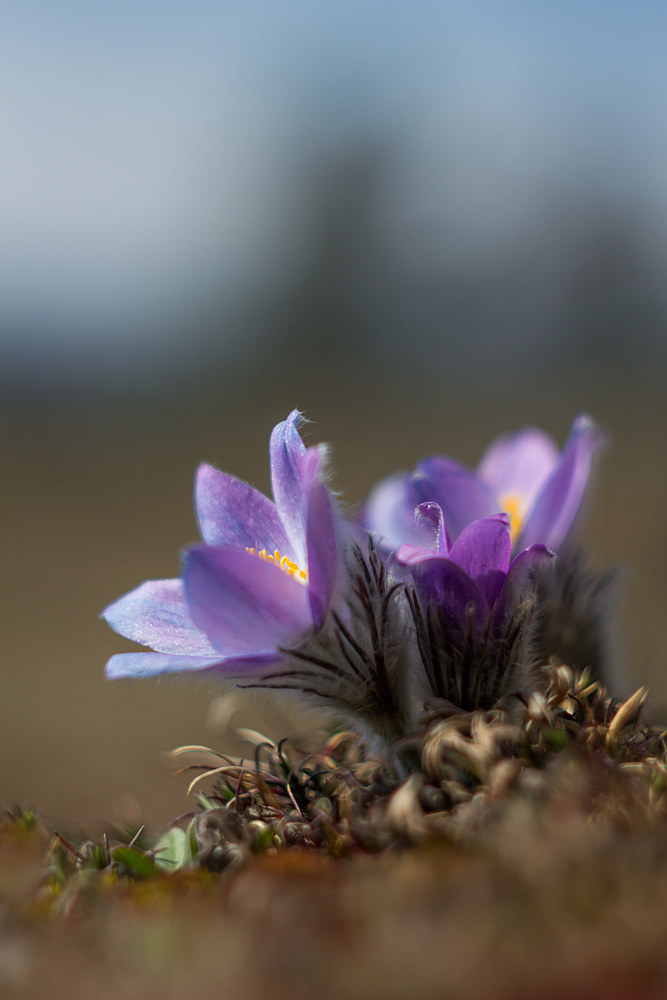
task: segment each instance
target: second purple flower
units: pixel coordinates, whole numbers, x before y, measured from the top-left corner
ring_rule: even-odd
[[[551,561],[553,554],[543,545],[533,544],[511,560],[510,519],[503,513],[476,520],[466,526],[453,544],[450,540],[442,510],[437,503],[423,503],[416,511],[422,532],[430,534],[431,545],[427,546],[401,545],[396,554],[396,561],[408,571],[407,593],[415,625],[419,653],[433,694],[463,708],[490,707],[530,669],[529,639],[534,607],[534,581],[538,572]]]
[[[582,503],[590,475],[592,458],[604,439],[601,431],[589,417],[581,415],[574,420],[567,442],[561,453],[551,436],[536,428],[528,428],[496,439],[489,447],[475,471],[445,456],[434,456],[421,462],[413,474],[399,473],[384,480],[370,493],[362,518],[366,527],[380,536],[386,550],[396,550],[402,543],[428,544],[428,533],[413,512],[424,502],[436,502],[442,510],[450,537],[455,540],[467,525],[476,520],[501,512],[508,516],[513,551],[517,552],[537,542],[557,551],[568,538]]]

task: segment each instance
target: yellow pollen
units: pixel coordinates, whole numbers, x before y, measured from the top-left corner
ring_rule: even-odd
[[[501,508],[508,516],[510,523],[510,537],[513,545],[520,533],[523,527],[525,512],[525,505],[524,498],[519,494],[506,494],[499,498]]]
[[[297,564],[290,560],[285,556],[281,556],[277,548],[272,555],[265,549],[258,550],[253,547],[246,547],[246,551],[250,554],[258,556],[262,560],[273,563],[301,584],[306,585],[308,581],[307,575]]]

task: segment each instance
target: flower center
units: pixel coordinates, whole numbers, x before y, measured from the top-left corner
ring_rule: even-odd
[[[246,551],[250,554],[254,555],[265,561],[273,563],[301,584],[306,585],[308,581],[307,573],[302,570],[297,564],[290,560],[285,556],[281,556],[277,549],[271,554],[265,549],[258,550],[253,547],[246,547]]]
[[[513,545],[521,532],[523,527],[525,514],[525,501],[523,495],[516,493],[509,493],[499,497],[501,509],[507,514],[510,522],[510,537]]]

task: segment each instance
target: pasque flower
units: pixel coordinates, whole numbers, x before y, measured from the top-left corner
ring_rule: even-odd
[[[419,505],[416,512],[422,534],[430,537],[430,546],[400,545],[395,560],[409,571],[408,596],[415,623],[419,650],[433,693],[466,708],[492,705],[526,664],[527,628],[533,608],[534,579],[539,570],[549,563],[553,555],[543,544],[532,544],[511,559],[510,517],[503,513],[474,520],[464,528],[452,544],[443,512],[438,503],[428,502]]]
[[[195,508],[203,543],[185,550],[182,578],[148,581],[104,609],[103,616],[116,631],[154,651],[117,654],[108,661],[107,677],[146,676],[169,672],[218,671],[233,676],[255,674],[284,659],[284,649],[301,642],[324,625],[334,591],[339,567],[336,513],[323,477],[323,448],[305,448],[297,430],[299,415],[296,410],[274,428],[269,442],[273,502],[249,485],[206,464],[198,469],[195,486]]]
[[[365,527],[381,536],[384,548],[394,550],[405,542],[429,546],[429,533],[424,521],[415,518],[415,510],[421,503],[434,502],[441,507],[450,537],[455,540],[469,523],[500,512],[508,515],[513,552],[517,552],[537,542],[555,550],[561,547],[573,526],[585,493],[593,456],[604,438],[589,416],[577,416],[562,454],[551,437],[539,429],[529,428],[496,439],[487,450],[475,471],[447,457],[435,456],[421,462],[413,474],[399,473],[384,480],[371,492],[363,516]]]
[[[497,514],[476,520],[465,527],[454,543],[450,540],[442,510],[437,503],[423,503],[417,509],[417,515],[432,538],[432,546],[424,547],[405,543],[396,551],[396,562],[409,568],[418,592],[429,602],[436,601],[443,609],[451,626],[463,626],[471,613],[476,630],[484,628],[492,611],[501,612],[516,602],[517,596],[536,569],[548,563],[553,555],[543,544],[533,544],[511,559],[510,523],[507,514]]]

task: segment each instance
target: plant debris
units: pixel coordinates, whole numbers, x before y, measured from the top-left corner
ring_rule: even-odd
[[[97,872],[108,880],[143,880],[184,871],[234,872],[259,855],[298,850],[335,858],[399,851],[422,845],[480,845],[520,805],[544,816],[558,806],[594,821],[635,829],[664,822],[667,815],[667,729],[640,724],[647,691],[640,689],[624,702],[617,702],[588,674],[559,664],[544,668],[542,686],[505,696],[493,709],[464,712],[445,700],[431,700],[426,707],[422,727],[388,759],[373,756],[364,737],[352,731],[336,731],[316,753],[304,753],[284,742],[258,741],[253,760],[231,757],[203,747],[180,747],[173,755],[214,755],[218,763],[189,763],[176,774],[196,772],[188,791],[198,797],[195,810],[179,819],[155,841],[142,828],[123,840],[108,837],[74,844],[53,830],[45,855],[47,892],[55,899],[83,872]],[[17,811],[7,816],[6,823],[23,834],[41,823],[36,814]]]

